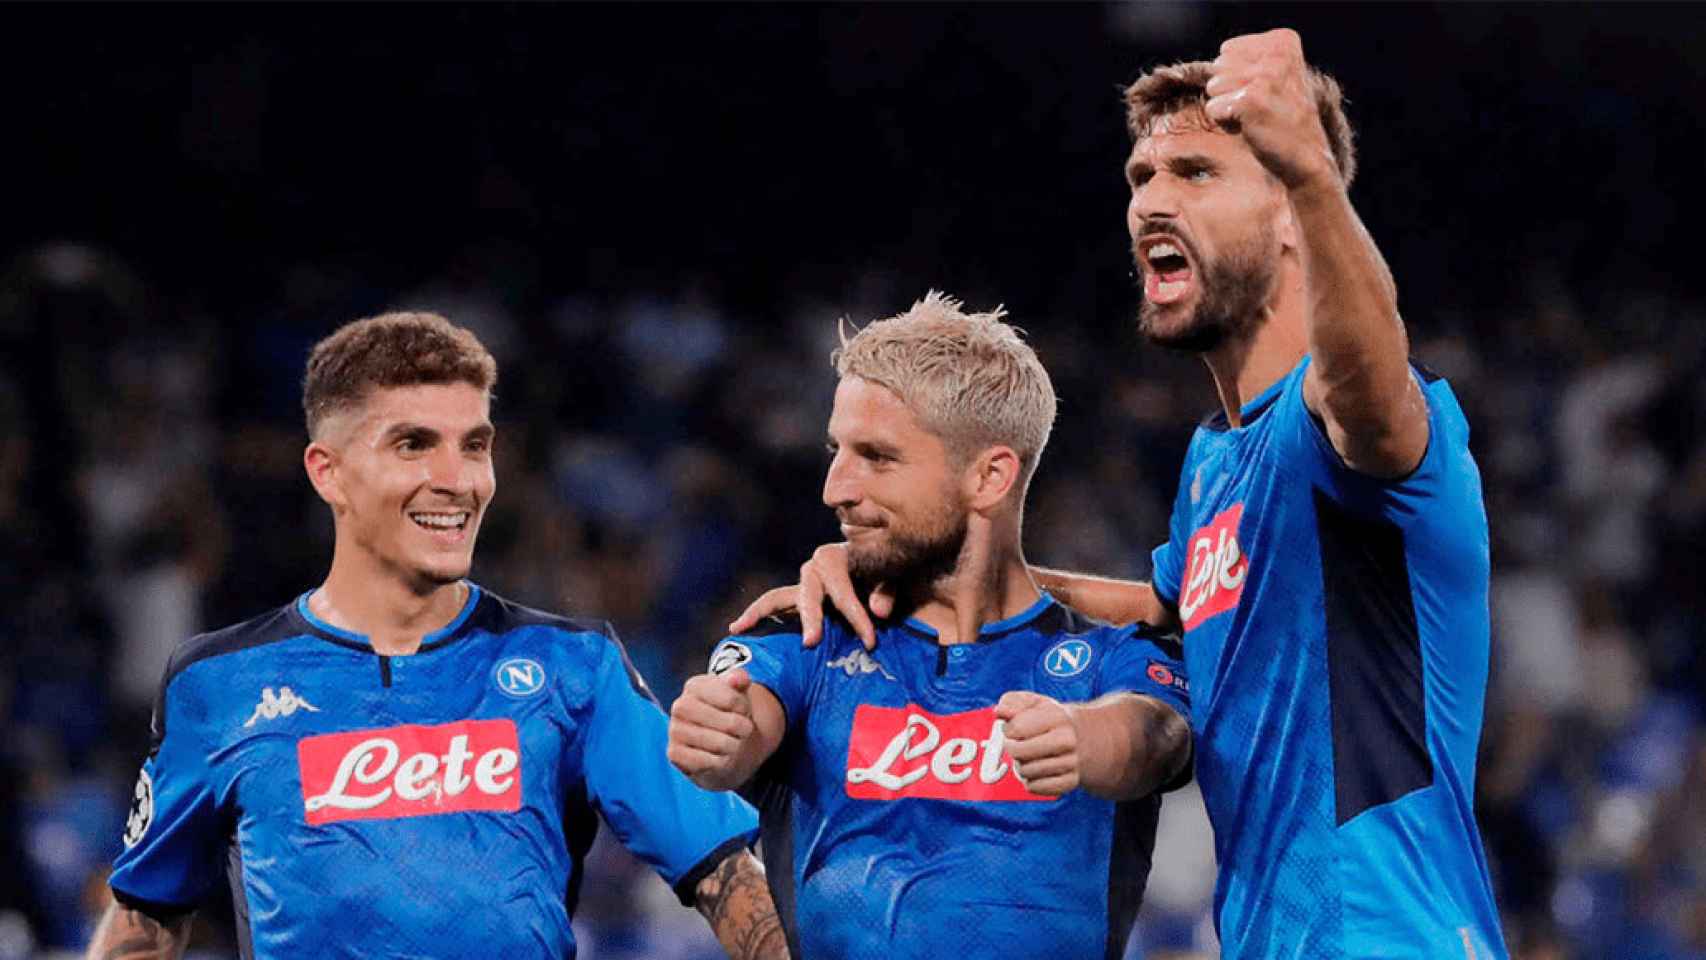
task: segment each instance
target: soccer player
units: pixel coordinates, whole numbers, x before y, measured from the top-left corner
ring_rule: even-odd
[[[855,573],[891,584],[905,613],[880,628],[881,645],[869,652],[843,621],[826,622],[822,644],[803,649],[798,621],[777,621],[719,644],[708,673],[690,680],[671,710],[669,759],[702,786],[745,789],[760,803],[765,862],[794,956],[808,958],[1121,957],[1148,875],[1161,792],[1189,775],[1186,685],[1175,642],[1145,625],[1116,628],[1090,620],[1037,589],[1020,547],[1024,494],[1052,426],[1056,404],[1046,371],[999,313],[966,315],[955,301],[933,293],[905,314],[871,324],[843,344],[834,359],[840,379],[828,428],[831,456],[822,497],[840,519]]]
[[[1144,288],[1140,327],[1152,341],[1202,355],[1224,408],[1197,431],[1186,455],[1166,543],[1155,551],[1152,585],[1039,572],[1044,587],[1101,618],[1180,625],[1191,682],[1197,776],[1215,833],[1218,863],[1217,922],[1225,958],[1393,957],[1483,960],[1506,955],[1471,802],[1489,658],[1488,529],[1465,419],[1447,383],[1410,362],[1392,276],[1348,198],[1355,157],[1337,83],[1306,64],[1297,34],[1280,30],[1227,40],[1216,60],[1156,68],[1125,91],[1130,131],[1128,227]],[[738,622],[789,604],[815,625],[824,593],[874,643],[839,545],[821,549],[803,570],[802,586],[767,593]]]
[[[737,798],[702,791],[665,760],[666,719],[607,623],[568,619],[517,606],[466,580],[480,523],[495,488],[489,403],[496,363],[472,333],[432,314],[390,314],[345,325],[316,346],[308,362],[303,399],[310,439],[304,457],[308,478],[333,511],[336,541],[330,570],[321,586],[254,620],[192,639],[177,650],[165,673],[154,713],[153,738],[110,884],[115,899],[90,945],[90,957],[177,957],[185,947],[189,915],[223,874],[231,885],[245,957],[571,957],[576,949],[570,926],[585,857],[601,815],[619,838],[708,918],[731,957],[783,957],[786,944],[755,857],[756,813]]]

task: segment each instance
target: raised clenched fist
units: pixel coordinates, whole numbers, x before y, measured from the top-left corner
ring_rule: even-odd
[[[1296,32],[1285,28],[1225,40],[1212,64],[1213,74],[1206,87],[1208,116],[1224,128],[1241,135],[1262,165],[1290,189],[1338,181],[1330,144],[1320,121],[1311,74],[1303,54],[1302,41]]]

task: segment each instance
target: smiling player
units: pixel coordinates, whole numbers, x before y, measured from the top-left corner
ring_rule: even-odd
[[[884,626],[874,653],[841,621],[827,622],[822,644],[803,650],[798,621],[776,622],[719,644],[707,674],[691,679],[671,710],[669,758],[701,785],[719,789],[743,787],[760,802],[768,874],[796,956],[808,958],[1122,957],[1149,869],[1161,791],[1182,781],[1189,765],[1185,682],[1173,640],[1144,626],[1115,628],[1088,619],[1041,592],[1026,569],[1020,545],[1024,494],[1051,429],[1056,404],[1048,376],[1030,348],[996,314],[964,314],[954,300],[932,294],[903,315],[871,324],[843,344],[835,360],[840,379],[828,428],[831,456],[822,497],[841,521],[855,575],[892,584],[907,615]]]
[[[746,849],[756,833],[755,813],[740,800],[696,788],[664,761],[666,720],[607,623],[564,619],[511,604],[466,580],[481,519],[495,492],[489,405],[496,364],[473,334],[431,314],[391,314],[348,324],[315,347],[308,363],[303,400],[310,439],[304,459],[310,481],[332,510],[337,537],[330,571],[321,586],[254,620],[191,640],[178,649],[164,675],[154,715],[154,747],[142,769],[124,842],[110,881],[115,900],[90,944],[90,957],[166,958],[182,955],[191,912],[222,877],[231,883],[244,957],[572,957],[576,947],[570,926],[585,856],[602,815],[625,844],[706,915],[731,956],[780,958],[786,949],[759,864]]]

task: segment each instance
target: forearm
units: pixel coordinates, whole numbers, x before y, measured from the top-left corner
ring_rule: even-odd
[[[1079,767],[1081,788],[1110,800],[1126,800],[1146,796],[1174,778],[1190,760],[1191,742],[1188,725],[1176,711],[1155,698],[1122,692],[1070,707],[1079,735]]]
[[[725,859],[696,889],[696,907],[707,920],[730,958],[734,960],[785,960],[788,955],[785,935],[767,884],[763,867],[749,852],[741,851]]]
[[[1166,628],[1176,627],[1176,615],[1162,602],[1150,583],[1113,579],[1036,567],[1030,571],[1041,586],[1062,603],[1091,616],[1117,625],[1136,622],[1141,622]]]
[[[99,924],[86,953],[87,960],[179,960],[183,955],[188,941],[191,916],[187,914],[170,922],[162,923],[139,911],[114,903],[108,907]]]
[[[1407,472],[1426,444],[1426,409],[1409,369],[1407,335],[1398,311],[1396,287],[1386,262],[1336,179],[1294,188],[1290,194],[1300,236],[1309,296],[1308,335],[1312,361],[1311,407],[1327,421],[1335,449],[1354,466],[1376,473]]]

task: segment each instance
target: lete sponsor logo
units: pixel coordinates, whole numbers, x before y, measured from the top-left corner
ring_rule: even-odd
[[[963,713],[936,716],[913,705],[903,708],[887,708],[867,704],[856,707],[850,738],[845,790],[850,798],[880,800],[919,798],[978,801],[1044,801],[1054,799],[1030,793],[1004,754],[1004,722],[995,718],[994,706]]]
[[[1244,503],[1238,503],[1220,513],[1191,537],[1186,580],[1180,596],[1179,612],[1184,628],[1189,632],[1207,619],[1231,609],[1239,602],[1248,572],[1248,558],[1242,554],[1237,536]]]
[[[298,759],[307,823],[315,825],[346,820],[389,819],[471,811],[514,812],[520,808],[521,776],[517,730],[512,719],[459,721],[435,726],[408,725],[314,736],[298,741]]]

